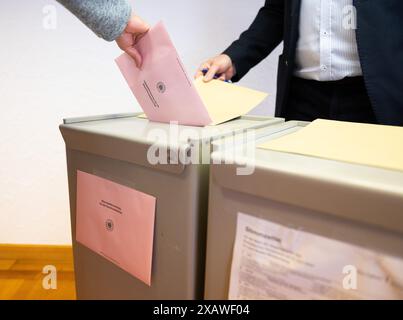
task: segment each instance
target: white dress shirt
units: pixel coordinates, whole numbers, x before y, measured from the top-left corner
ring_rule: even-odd
[[[299,36],[296,53],[296,69],[294,75],[301,78],[322,81],[333,81],[340,80],[346,77],[362,76],[362,72],[357,48],[356,35],[356,12],[353,6],[353,0],[302,0],[300,17]]]

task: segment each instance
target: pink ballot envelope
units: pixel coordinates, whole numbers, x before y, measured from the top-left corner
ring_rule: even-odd
[[[184,125],[204,126],[218,124],[240,116],[247,113],[265,99],[267,94],[216,80],[206,83],[200,78],[195,81],[188,76],[175,48],[162,22],[151,28],[148,32],[138,43],[136,47],[142,56],[143,62],[141,69],[137,68],[133,59],[125,53],[117,58],[116,62],[126,81],[149,120],[168,123],[174,121]]]
[[[76,231],[76,240],[90,249],[99,254],[145,283],[151,286],[151,274],[155,208],[156,201],[154,197],[136,190],[82,171],[77,171]]]

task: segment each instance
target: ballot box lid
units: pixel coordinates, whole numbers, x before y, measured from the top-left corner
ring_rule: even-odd
[[[240,152],[217,151],[212,153],[211,182],[222,187],[253,196],[264,198],[302,208],[386,229],[403,234],[403,172],[399,171],[308,156],[263,149],[257,147],[253,155]],[[302,128],[304,123],[291,121],[284,124],[285,130],[274,133],[269,127],[267,136],[259,137],[257,144],[294,132]],[[253,167],[253,174],[239,174],[239,169],[249,167],[241,172],[250,172]]]
[[[169,159],[167,164],[151,164],[147,157],[151,145],[156,149],[160,147],[167,150],[168,158],[172,155],[176,155],[180,152],[186,152],[196,145],[197,148],[204,148],[202,153],[206,153],[205,149],[210,150],[210,146],[213,141],[224,138],[230,135],[236,135],[250,129],[258,129],[277,124],[283,123],[285,119],[261,116],[243,116],[215,126],[197,127],[151,122],[141,113],[128,113],[122,114],[103,115],[64,119],[60,129],[67,148],[119,160],[127,161],[135,164],[175,173],[180,173],[184,170],[185,164],[178,160]]]

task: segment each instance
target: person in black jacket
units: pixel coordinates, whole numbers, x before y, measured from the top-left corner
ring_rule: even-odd
[[[276,116],[299,120],[311,121],[317,118],[395,125],[403,125],[403,1],[399,0],[267,0],[250,27],[222,54],[208,60],[201,65],[195,77],[202,75],[202,69],[210,69],[204,77],[205,81],[209,81],[216,75],[222,80],[238,81],[252,68],[266,57],[284,40],[283,52],[279,59],[277,81]]]

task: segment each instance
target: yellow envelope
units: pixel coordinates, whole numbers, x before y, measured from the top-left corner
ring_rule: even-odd
[[[246,114],[263,101],[269,94],[254,90],[218,80],[212,80],[211,82],[205,83],[200,76],[199,78],[194,81],[195,87],[203,102],[212,120],[211,125],[216,125],[230,120]],[[148,118],[144,113],[136,116],[140,118]]]
[[[296,132],[265,143],[258,146],[260,148],[330,159],[335,160],[378,167],[395,170],[403,171],[403,127],[380,125],[375,125],[318,119],[314,121],[306,127]]]
[[[212,120],[210,125],[214,125],[225,122],[240,116],[246,114],[263,101],[269,94],[243,87],[230,83],[218,80],[213,80],[207,83],[202,80],[204,78],[200,77],[194,81],[195,87],[205,106]]]

